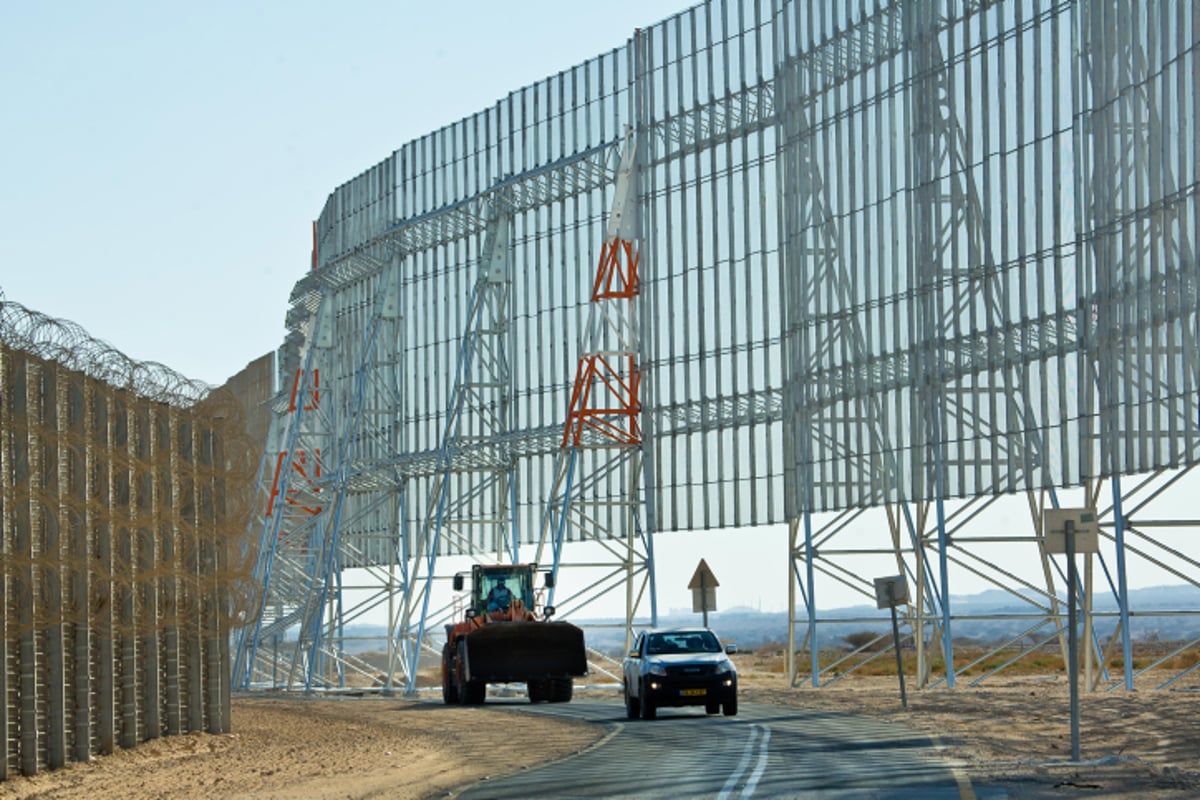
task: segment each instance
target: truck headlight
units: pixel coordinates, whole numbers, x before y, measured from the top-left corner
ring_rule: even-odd
[[[647,664],[647,674],[658,676],[667,676],[667,671],[665,665],[655,662],[651,662]]]

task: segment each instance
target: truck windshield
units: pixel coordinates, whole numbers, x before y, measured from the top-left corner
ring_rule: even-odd
[[[650,634],[647,643],[647,654],[654,655],[662,655],[686,653],[721,653],[721,647],[715,635],[707,631],[682,633],[660,633]]]

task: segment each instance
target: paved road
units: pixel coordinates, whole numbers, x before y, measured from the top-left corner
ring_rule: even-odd
[[[513,776],[481,782],[458,795],[461,800],[548,798],[614,798],[646,800],[691,800],[695,798],[804,798],[872,800],[961,800],[1005,798],[1006,793],[973,789],[963,774],[946,765],[930,740],[867,718],[764,705],[742,704],[737,717],[706,716],[702,709],[661,709],[656,721],[627,720],[620,703],[576,702],[564,706],[513,705],[530,713],[552,714],[607,724],[612,732],[599,744],[575,757]]]

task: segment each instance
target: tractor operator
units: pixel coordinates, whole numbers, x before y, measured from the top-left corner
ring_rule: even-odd
[[[487,608],[489,612],[503,610],[507,610],[511,605],[514,596],[512,592],[505,584],[505,577],[499,576],[495,584],[489,592],[487,598]]]

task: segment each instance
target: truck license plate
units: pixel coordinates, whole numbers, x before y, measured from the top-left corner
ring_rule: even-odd
[[[704,696],[706,693],[706,689],[702,688],[694,688],[690,689],[681,689],[681,696]]]

